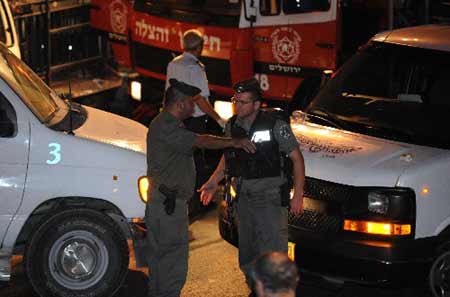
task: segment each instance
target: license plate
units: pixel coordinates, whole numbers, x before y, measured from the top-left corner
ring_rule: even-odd
[[[290,258],[293,262],[295,259],[295,243],[289,242],[288,243],[288,254],[289,260]]]

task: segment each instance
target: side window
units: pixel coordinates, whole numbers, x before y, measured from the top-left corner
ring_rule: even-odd
[[[1,41],[4,45],[5,44],[7,43],[6,36],[6,31],[5,20],[4,13],[2,12],[0,12],[0,43]]]
[[[443,108],[449,111],[450,105],[450,54],[445,52],[438,51],[422,50],[417,49],[417,58],[408,58],[409,61],[414,61],[413,75],[411,75],[409,93],[417,94],[421,97],[423,102],[434,109],[441,109]]]
[[[6,99],[2,93],[0,93],[0,138],[6,138],[15,136],[17,132],[17,117],[14,109],[10,102]]]
[[[281,0],[260,0],[260,14],[266,16],[276,15],[280,14],[280,10]]]
[[[406,93],[410,79],[411,69],[411,64],[407,58],[400,55],[395,51],[383,48],[377,48],[361,56],[360,64],[365,66],[360,66],[355,70],[352,76],[347,77],[343,84],[343,93],[351,97],[355,96],[359,98],[363,97],[367,98],[372,97],[382,98],[386,100],[397,100],[398,94],[402,93]]]
[[[328,11],[330,8],[330,0],[283,0],[283,10],[285,14],[290,14],[303,13],[317,11]]]
[[[450,107],[450,76],[448,72],[442,75],[441,75],[434,80],[431,85],[428,94],[428,99],[430,104],[433,105],[444,105],[448,107]]]

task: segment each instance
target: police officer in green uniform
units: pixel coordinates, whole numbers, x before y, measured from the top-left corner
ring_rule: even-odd
[[[230,147],[239,148],[252,154],[256,149],[251,141],[245,138],[240,139],[207,135],[198,135],[186,129],[182,121],[191,116],[194,109],[193,97],[200,93],[200,89],[171,78],[170,86],[165,93],[164,106],[163,110],[150,124],[147,137],[147,155],[148,175],[151,185],[149,200],[146,206],[145,220],[147,228],[147,240],[148,248],[147,255],[149,267],[149,290],[148,295],[154,297],[172,297],[179,296],[186,279],[188,263],[188,223],[187,202],[194,192],[195,180],[195,170],[193,156],[194,148],[220,149]]]
[[[288,123],[275,118],[268,113],[261,111],[261,91],[258,81],[254,79],[238,82],[234,87],[235,93],[232,99],[235,109],[235,116],[228,121],[226,129],[227,134],[234,137],[245,136],[256,144],[256,153],[249,154],[239,149],[227,149],[218,166],[207,182],[201,188],[201,199],[204,204],[209,203],[217,189],[220,181],[224,176],[224,168],[237,181],[236,186],[238,193],[237,211],[239,220],[239,261],[241,269],[248,279],[252,261],[264,252],[273,251],[287,252],[288,238],[288,205],[292,214],[299,214],[302,209],[303,202],[304,170],[304,161],[297,141]],[[289,158],[292,162],[293,186],[294,191],[292,199],[288,200],[290,187],[286,187],[286,174],[283,169],[289,162]]]

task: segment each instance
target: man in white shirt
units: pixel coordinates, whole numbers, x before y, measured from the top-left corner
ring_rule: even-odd
[[[201,90],[200,94],[194,97],[195,108],[192,116],[184,121],[186,128],[191,131],[198,134],[212,134],[207,128],[208,119],[214,119],[223,129],[227,121],[220,117],[209,102],[208,98],[210,95],[207,78],[204,65],[199,60],[203,49],[204,39],[202,33],[197,30],[187,30],[183,35],[183,53],[175,58],[169,63],[167,68],[166,89],[170,86],[169,80],[173,78],[185,83],[196,87]],[[211,173],[205,158],[205,152],[201,149],[197,149],[194,153],[194,158],[196,170],[196,189],[198,189],[206,180]],[[201,206],[198,193],[194,193],[190,209],[194,214]]]
[[[206,115],[215,120],[221,127],[225,127],[226,121],[219,116],[211,105],[208,100],[210,93],[208,86],[208,82],[205,70],[205,66],[199,61],[203,48],[204,39],[201,33],[197,30],[187,30],[183,36],[183,46],[184,52],[180,55],[176,57],[169,63],[167,68],[166,89],[169,87],[168,80],[174,78],[178,80],[191,85],[197,87],[201,90],[200,94],[194,98],[195,102],[195,108],[192,118],[198,118],[203,117]],[[204,117],[202,121],[203,123],[206,119]]]

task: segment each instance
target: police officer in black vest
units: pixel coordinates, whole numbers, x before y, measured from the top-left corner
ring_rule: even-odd
[[[255,144],[257,149],[255,154],[249,154],[239,149],[227,149],[218,166],[207,182],[200,189],[202,202],[207,205],[216,191],[219,183],[224,176],[224,169],[232,177],[238,193],[237,211],[239,219],[239,259],[240,267],[248,279],[252,261],[260,255],[269,251],[287,252],[288,240],[288,205],[292,213],[299,214],[303,207],[304,161],[298,143],[288,123],[260,110],[262,97],[259,83],[255,78],[237,83],[234,87],[235,93],[232,99],[236,115],[229,120],[226,127],[227,136],[250,138]],[[287,174],[292,174],[293,178],[293,198],[289,199],[290,186],[287,186]],[[285,173],[288,161],[292,161],[290,173]]]

